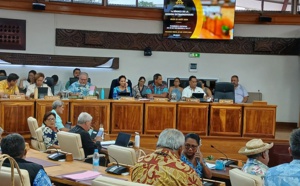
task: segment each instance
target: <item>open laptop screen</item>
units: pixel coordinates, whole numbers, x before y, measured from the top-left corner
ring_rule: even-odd
[[[127,147],[131,137],[131,134],[123,133],[124,132],[119,132],[119,133],[116,139],[115,145],[124,146],[122,147]]]
[[[204,97],[204,93],[193,93],[191,98],[199,98],[199,99]]]
[[[118,96],[119,95],[121,97],[130,97],[130,92],[119,92]]]

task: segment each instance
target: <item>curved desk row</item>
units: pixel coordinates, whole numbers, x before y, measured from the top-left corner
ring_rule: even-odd
[[[180,130],[184,133],[194,132],[206,136],[225,136],[275,138],[276,109],[276,105],[238,104],[204,103],[182,102],[157,102],[101,100],[62,100],[65,104],[63,115],[61,117],[64,123],[70,121],[75,125],[78,117],[81,112],[88,112],[93,116],[93,120],[92,124],[95,129],[99,128],[100,124],[103,124],[106,131],[110,133],[126,132],[131,133],[138,132],[142,134],[159,134],[164,128],[176,128]],[[34,115],[37,119],[40,126],[43,119],[44,113],[52,109],[52,100],[0,100],[0,125],[7,133],[16,132],[23,134],[30,134],[27,122],[27,118]]]

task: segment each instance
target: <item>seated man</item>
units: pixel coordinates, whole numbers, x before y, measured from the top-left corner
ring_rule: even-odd
[[[81,72],[82,71],[78,68],[76,68],[73,70],[73,74],[74,78],[79,78],[79,76]],[[67,89],[67,91],[70,85],[70,81],[67,81],[66,86],[65,84],[65,89]]]
[[[54,81],[53,80],[54,85],[53,83],[54,87],[54,94],[55,96],[59,95],[60,96],[62,91],[64,90],[64,87],[62,83],[59,79],[57,75],[53,75],[52,77]]]
[[[100,136],[96,136],[95,141],[94,143],[89,133],[88,132],[91,128],[92,119],[93,119],[91,115],[86,112],[81,112],[78,118],[77,125],[68,132],[76,133],[80,134],[82,143],[82,146],[86,157],[89,155],[93,154],[95,149],[98,149],[99,153],[100,152],[102,147],[101,145],[102,137]]]
[[[265,181],[264,179],[265,186],[294,186],[299,185],[300,181],[300,133],[300,129],[295,129],[291,134],[289,144],[290,142],[290,148],[289,146],[288,150],[290,154],[293,158],[293,162],[283,164],[270,168],[267,172],[265,176]]]
[[[50,111],[56,115],[56,117],[55,124],[57,129],[59,129],[61,131],[69,131],[69,129],[65,128],[62,122],[62,120],[59,114],[63,114],[64,108],[64,104],[61,100],[57,100],[53,102],[52,107],[52,111]]]
[[[187,87],[183,89],[182,96],[183,97],[187,98],[191,98],[193,93],[203,93],[205,97],[206,95],[202,88],[198,87],[197,86],[197,81],[196,77],[192,75],[192,76],[189,77],[189,86],[187,86]]]
[[[179,131],[175,129],[164,129],[159,136],[157,144],[157,149],[154,153],[141,157],[138,162],[134,167],[132,171],[131,178],[133,182],[143,183],[151,185],[168,185],[172,186],[175,185],[179,186],[194,185],[201,186],[202,184],[200,178],[195,171],[195,170],[180,160],[180,156],[183,146],[185,142],[184,135]]]
[[[14,134],[10,134],[3,138],[1,142],[1,146],[2,154],[7,154],[16,160],[17,163],[21,169],[24,169],[28,171],[30,179],[31,185],[35,185],[52,186],[50,179],[47,175],[42,165],[30,162],[25,160],[25,158],[27,151],[25,148],[25,141],[23,137],[19,134],[13,133]],[[9,161],[5,161],[3,165],[7,167],[11,167]]]
[[[90,92],[90,88],[92,85],[92,84],[88,82],[88,74],[85,72],[81,72],[79,76],[79,80],[70,85],[68,89],[69,90],[71,95],[76,96],[88,96]]]
[[[9,74],[9,75],[6,80],[4,80],[0,81],[0,97],[8,97],[8,95],[17,95],[19,94],[19,90],[17,84],[19,77],[17,74],[13,73]]]
[[[158,73],[153,76],[153,83],[148,86],[146,90],[147,98],[159,97],[160,98],[167,98],[168,96],[168,89],[166,84],[165,86],[162,82],[162,78],[161,74],[158,74]]]
[[[247,91],[243,86],[239,84],[239,79],[237,75],[233,75],[231,78],[231,83],[234,84],[235,92],[235,103],[246,103],[248,99],[249,96]]]
[[[238,152],[239,153],[247,156],[248,158],[246,163],[243,167],[242,170],[247,173],[254,175],[259,176],[264,179],[264,176],[268,169],[269,155],[269,149],[273,147],[273,143],[269,144],[268,143],[264,143],[261,139],[252,139],[246,143],[246,146],[241,148]]]

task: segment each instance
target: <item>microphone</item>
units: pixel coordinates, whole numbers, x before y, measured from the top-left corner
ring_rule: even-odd
[[[211,144],[211,148],[212,148],[224,155],[226,158],[226,162],[229,161],[228,156],[216,148],[212,145]]]
[[[118,165],[113,165],[109,167],[105,170],[108,174],[109,173],[120,175],[123,173],[128,172],[128,168],[123,166],[120,166],[117,160],[112,156],[108,153],[106,154],[113,159],[117,164]]]
[[[114,157],[107,153],[107,155],[113,159],[117,164],[117,167],[119,167],[119,163],[118,162]]]

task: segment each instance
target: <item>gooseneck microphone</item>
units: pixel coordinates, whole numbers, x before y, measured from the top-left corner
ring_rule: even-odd
[[[119,167],[119,164],[117,160],[112,156],[107,153],[109,157],[110,157],[117,163],[117,167]]]
[[[217,151],[222,154],[226,157],[226,161],[229,161],[228,156],[224,153],[216,148],[212,145],[211,144],[211,148],[215,149]]]

